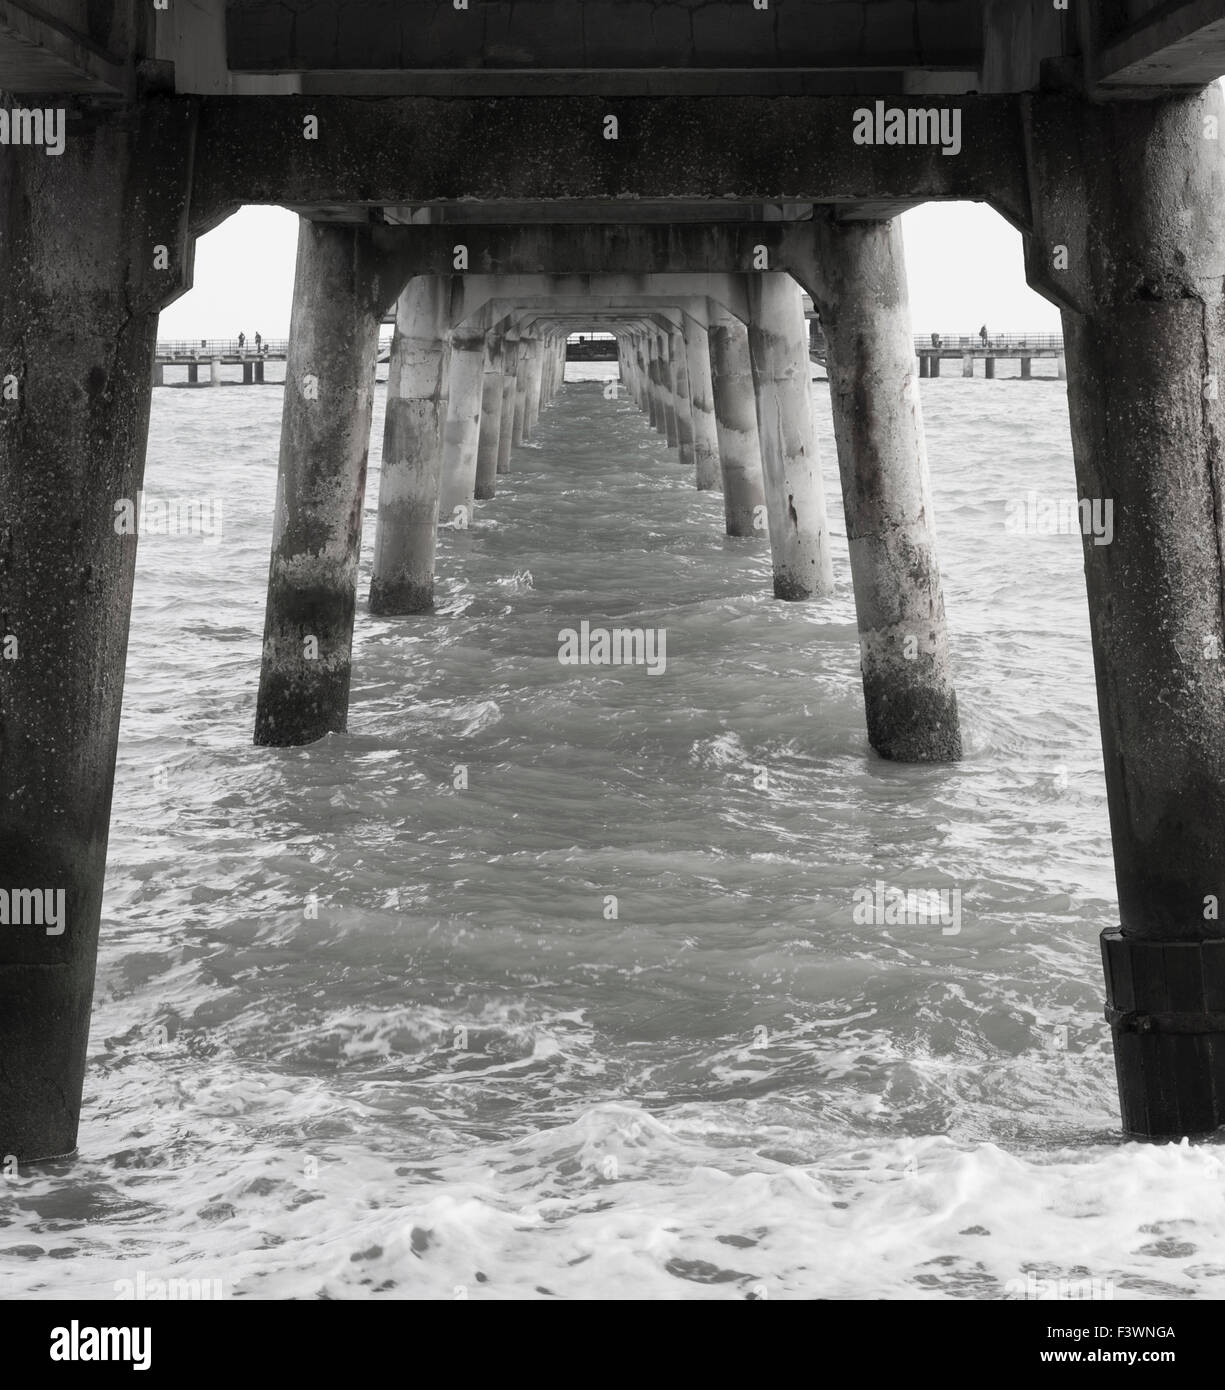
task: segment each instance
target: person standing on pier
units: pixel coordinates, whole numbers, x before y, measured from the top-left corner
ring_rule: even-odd
[[[980,338],[984,347],[988,346],[989,336],[987,326],[984,324],[979,331]]]
[[[261,354],[261,345],[262,341],[261,334],[257,331],[254,337],[254,342],[257,355]]]
[[[243,351],[245,346],[245,334],[240,331],[237,340],[240,355]]]

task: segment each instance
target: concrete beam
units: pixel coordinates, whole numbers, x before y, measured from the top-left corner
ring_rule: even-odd
[[[69,3],[32,5],[10,0],[0,0],[0,91],[13,93],[38,92],[132,95],[135,71],[124,48],[120,26],[105,25],[105,32],[99,37],[84,4]]]
[[[818,24],[807,0],[775,0],[764,10],[740,0],[585,0],[582,5],[557,5],[554,0],[517,0],[514,5],[474,5],[460,10],[449,4],[414,6],[400,17],[381,0],[227,0],[227,56],[232,70],[346,73],[385,72],[460,74],[548,71],[555,81],[565,73],[681,72],[876,72],[903,69],[976,71],[981,63],[981,17],[978,0],[914,0],[910,3],[852,0],[825,6]]]
[[[1126,8],[1134,16],[1127,25],[1108,35],[1090,61],[1090,78],[1105,88],[1204,86],[1225,74],[1225,4],[1220,0],[1135,0]]]
[[[647,200],[846,203],[938,199],[989,200],[1018,224],[1026,218],[1021,100],[1013,97],[898,98],[899,109],[954,107],[961,112],[962,145],[957,157],[946,157],[940,145],[860,145],[853,140],[859,97],[775,98],[617,98],[618,140],[604,139],[608,98],[431,99],[410,97],[368,102],[347,97],[179,98],[160,104],[199,110],[194,207],[203,219],[249,202],[307,206],[351,203],[372,206],[468,200]]]

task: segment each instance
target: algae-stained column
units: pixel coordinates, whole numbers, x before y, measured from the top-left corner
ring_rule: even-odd
[[[371,612],[386,615],[428,612],[433,610],[435,548],[440,496],[442,436],[448,397],[452,281],[449,277],[419,276],[411,280],[398,299],[390,362],[370,601]]]
[[[690,384],[683,328],[679,324],[669,327],[669,353],[672,367],[671,378],[677,425],[677,447],[681,465],[692,469],[694,465],[694,431],[690,395]]]
[[[541,397],[544,367],[544,359],[547,348],[545,341],[539,336],[534,335],[530,340],[525,399],[524,438],[529,441],[537,431],[541,407]]]
[[[1225,1122],[1225,617],[1225,517],[1225,399],[1219,385],[1225,361],[1224,101],[1216,84],[1202,93],[1099,105],[1053,96],[1030,111],[1031,195],[1037,219],[1026,249],[1030,283],[1062,304],[1073,442],[1120,921],[1102,940],[1124,1130],[1154,1139],[1208,1133]]]
[[[714,300],[707,300],[708,336],[715,421],[724,498],[726,534],[733,537],[748,537],[765,531],[765,496],[754,388],[747,332],[742,322]]]
[[[487,307],[453,329],[451,338],[449,397],[443,435],[442,480],[439,514],[441,522],[465,529],[472,520],[484,391],[486,344],[490,315]]]
[[[497,469],[497,474],[509,473],[513,436],[519,342],[518,329],[508,328],[503,335],[503,361]]]
[[[827,344],[827,362],[858,624],[869,743],[884,758],[914,762],[958,760],[962,749],[934,527],[925,440],[917,381],[901,226],[896,222],[839,222],[827,215],[813,225],[814,239],[802,277],[819,310]]]
[[[683,317],[683,333],[689,385],[689,404],[691,415],[693,443],[693,457],[696,485],[699,490],[716,490],[720,484],[719,454],[713,401],[710,356],[704,299],[698,307],[700,319],[687,310]]]
[[[190,161],[189,129],[157,110],[122,119],[111,112],[81,110],[64,134],[64,150],[51,158],[41,144],[5,146],[0,161],[0,706],[0,973],[0,1172],[10,1157],[25,1162],[70,1154],[76,1147],[91,1006],[126,653],[159,309],[189,284],[190,243],[186,231]]]
[[[487,336],[474,494],[475,499],[488,500],[495,496],[503,397],[503,343],[499,334],[491,334]]]
[[[670,331],[667,327],[658,327],[656,331],[656,342],[659,365],[659,380],[661,411],[661,432],[665,436],[668,447],[677,448],[679,442]]]
[[[297,263],[283,408],[279,469],[260,684],[256,708],[255,743],[262,745],[300,745],[346,727],[350,686],[352,638],[370,424],[378,340],[379,288],[368,228],[316,223],[300,218]]]
[[[775,271],[744,276],[749,308],[748,332],[766,496],[767,515],[773,555],[775,597],[800,600],[831,592],[833,585],[828,529],[811,404],[808,335],[800,287],[789,275]]]
[[[528,385],[533,344],[531,338],[521,332],[517,345],[516,362],[515,395],[512,428],[512,442],[515,447],[521,446],[525,439]]]

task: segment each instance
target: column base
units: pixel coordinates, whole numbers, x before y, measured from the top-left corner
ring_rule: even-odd
[[[1198,941],[1165,941],[1126,937],[1118,926],[1102,932],[1101,945],[1107,992],[1105,1016],[1111,1026],[1124,1132],[1147,1139],[1173,1139],[1210,1133],[1225,1123],[1225,937]]]

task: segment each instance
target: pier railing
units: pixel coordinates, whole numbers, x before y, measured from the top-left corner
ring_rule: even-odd
[[[179,340],[159,341],[156,346],[156,357],[171,360],[195,360],[208,361],[215,357],[236,359],[265,357],[282,358],[287,354],[288,340],[263,340],[257,349],[253,340],[248,340],[240,346],[237,339],[223,340]]]
[[[1005,352],[1022,350],[1064,352],[1064,340],[1062,335],[1039,332],[1013,332],[997,334],[988,333],[985,343],[980,334],[937,334],[939,342],[933,342],[933,334],[915,334],[914,345],[916,352],[939,350],[990,351]]]

